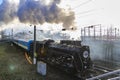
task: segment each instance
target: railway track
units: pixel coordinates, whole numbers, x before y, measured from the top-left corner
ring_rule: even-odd
[[[105,67],[104,66],[94,65],[93,69],[94,73],[92,74],[91,78],[85,79],[88,80],[120,80],[120,69],[116,70]]]
[[[102,74],[96,76],[91,78],[85,79],[88,80],[120,80],[120,69],[119,69],[117,70],[116,70]],[[117,75],[116,76],[116,74],[117,74]]]
[[[10,42],[10,40],[0,40],[0,43],[5,43]]]
[[[113,69],[107,68],[102,66],[96,65],[95,64],[94,69],[102,72],[108,72],[113,71]]]

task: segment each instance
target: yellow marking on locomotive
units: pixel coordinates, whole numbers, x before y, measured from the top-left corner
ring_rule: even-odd
[[[37,53],[35,51],[34,56],[37,57]]]
[[[25,56],[27,60],[29,63],[30,64],[32,64],[32,61],[31,61],[29,56],[28,56],[26,52],[25,51]]]
[[[40,48],[40,54],[42,57],[46,55],[46,48],[43,46],[44,47]]]
[[[41,50],[41,54],[45,54],[44,47],[42,47]]]

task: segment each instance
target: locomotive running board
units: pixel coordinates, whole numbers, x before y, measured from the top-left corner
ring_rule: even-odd
[[[33,64],[29,57],[27,53],[25,51],[25,57],[29,64]]]

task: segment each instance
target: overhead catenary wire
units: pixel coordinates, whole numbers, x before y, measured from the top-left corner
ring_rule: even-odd
[[[97,14],[93,13],[89,13],[89,14],[77,17],[78,18],[82,18],[92,16]]]
[[[103,9],[103,8],[100,9],[93,9],[85,11],[78,13],[76,13],[77,18],[86,17],[93,16],[94,15],[98,15],[100,14],[95,12]]]
[[[71,9],[77,9],[77,8],[82,6],[92,1],[93,0],[88,0],[80,4],[73,8]]]
[[[78,13],[76,13],[76,16],[78,16],[77,18],[81,18],[81,17],[88,17],[88,16],[91,16],[96,14],[95,12],[103,9],[103,8],[100,8],[100,9],[90,9],[90,10],[87,10],[82,12],[78,12]],[[94,0],[88,0],[76,6],[77,6],[71,9],[78,9],[79,7],[83,6],[83,5],[88,4],[90,2]],[[97,15],[99,15],[97,14]]]
[[[88,13],[95,12],[97,10],[95,9],[90,9],[92,10],[87,10],[82,12],[76,13],[76,15],[87,14]]]
[[[105,8],[102,8],[98,9],[91,9],[84,11],[76,13],[76,15],[79,15],[77,16],[87,14],[100,11],[104,9]]]

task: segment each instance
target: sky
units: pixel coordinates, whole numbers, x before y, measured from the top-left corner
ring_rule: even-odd
[[[119,25],[120,21],[120,14],[119,16],[120,12],[120,4],[119,6],[120,0],[91,0],[91,1],[85,4],[78,8],[76,9],[79,10],[80,10],[80,12],[88,11],[88,14],[87,12],[80,15],[80,14],[77,16],[76,17],[77,21],[80,21],[77,23],[81,23],[78,25],[83,25],[81,24],[85,25],[100,24],[108,24],[108,25],[110,24],[115,25]],[[76,12],[77,14],[77,11]]]
[[[102,24],[111,25],[109,24],[115,25],[119,27],[120,19],[120,7],[119,2],[120,4],[120,0],[61,0],[60,8],[61,7],[66,9],[70,9],[75,12],[75,23],[78,29],[85,26],[98,24]],[[45,0],[47,1],[48,4],[49,2],[49,0]],[[0,4],[1,2],[3,0],[0,0]],[[9,0],[11,1],[13,0]],[[16,25],[18,25],[17,23]]]
[[[2,2],[2,0],[0,0],[0,5]]]
[[[120,21],[120,14],[119,16],[120,12],[120,4],[119,6],[120,0],[78,0],[74,1],[76,0],[72,1],[68,0],[66,1],[70,1],[71,6],[74,11],[75,11],[76,15],[76,21],[78,25],[78,26],[87,25],[102,24],[109,24],[107,25],[111,24],[115,25],[119,25]]]

